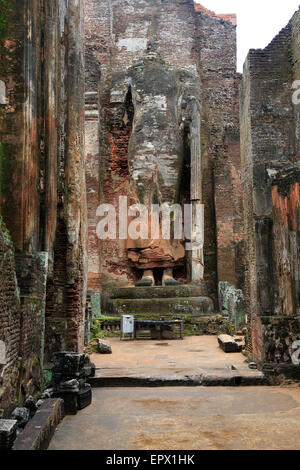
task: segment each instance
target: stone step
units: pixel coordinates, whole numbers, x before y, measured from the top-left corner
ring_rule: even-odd
[[[215,386],[259,386],[268,385],[268,381],[265,375],[259,371],[252,371],[246,368],[233,370],[226,368],[215,370],[213,368],[189,370],[178,372],[174,369],[169,369],[162,368],[158,369],[149,370],[125,369],[119,370],[107,369],[98,369],[96,373],[95,377],[88,379],[92,387],[156,387],[203,386],[208,387]]]
[[[121,314],[134,315],[145,314],[161,316],[166,315],[182,316],[186,315],[205,316],[214,314],[214,305],[212,300],[207,297],[181,297],[176,298],[163,298],[141,299],[112,299],[107,302],[107,307],[108,311],[107,313],[115,315],[123,315]]]
[[[205,296],[204,287],[200,286],[186,285],[178,285],[180,286],[156,287],[134,287],[112,288],[105,290],[105,293],[112,299],[142,299],[165,298],[172,298],[197,297],[201,297]]]

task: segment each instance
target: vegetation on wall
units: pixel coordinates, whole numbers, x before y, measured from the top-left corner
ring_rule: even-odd
[[[7,27],[7,14],[6,16],[7,8],[7,0],[0,0],[0,37],[4,35],[6,31]]]

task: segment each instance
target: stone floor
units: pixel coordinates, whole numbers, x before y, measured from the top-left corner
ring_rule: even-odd
[[[97,369],[95,379],[90,380],[93,386],[111,386],[115,384],[119,386],[133,385],[137,385],[142,381],[144,386],[151,383],[170,385],[174,384],[201,385],[229,385],[238,380],[237,377],[242,377],[242,385],[264,384],[264,377],[261,372],[250,370],[244,356],[240,353],[225,354],[219,347],[216,336],[202,336],[200,337],[187,337],[183,340],[164,341],[154,340],[121,341],[117,338],[110,338],[113,353],[111,355],[93,354],[90,359],[95,363]]]
[[[122,370],[158,371],[158,369],[178,372],[195,371],[198,369],[208,368],[218,370],[234,365],[238,367],[247,367],[244,356],[240,353],[232,353],[226,354],[219,348],[217,337],[213,336],[201,336],[199,337],[187,337],[183,340],[173,340],[169,341],[151,340],[122,341],[118,338],[108,338],[108,341],[111,343],[113,354],[109,355],[95,354],[91,355],[91,359],[95,364],[98,371],[104,374],[113,372],[118,373]]]
[[[215,450],[251,450],[256,449],[281,450],[300,449],[300,388],[251,387],[239,388],[180,387],[178,388],[98,388],[93,390],[93,403],[75,416],[67,416],[59,426],[50,446],[50,450],[192,450],[198,449]]]

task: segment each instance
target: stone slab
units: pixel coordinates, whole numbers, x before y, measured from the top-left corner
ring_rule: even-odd
[[[218,342],[221,349],[226,353],[240,352],[241,348],[241,347],[235,340],[232,336],[223,334],[225,335],[219,335],[218,338]]]
[[[48,447],[57,427],[64,415],[64,404],[63,400],[58,398],[58,399],[46,399],[34,416],[29,422],[21,433],[16,439],[12,450],[46,450]]]
[[[196,371],[183,374],[181,373],[175,373],[171,370],[166,370],[156,371],[152,374],[146,371],[144,373],[136,370],[124,370],[118,372],[114,375],[112,370],[105,373],[98,372],[95,377],[88,380],[92,387],[167,387],[190,386],[229,386],[233,387],[242,386],[258,386],[269,384],[264,374],[258,371],[253,372],[246,370],[236,370],[225,369],[217,371],[211,370]]]

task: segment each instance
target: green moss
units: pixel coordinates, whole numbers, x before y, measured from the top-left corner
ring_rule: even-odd
[[[183,332],[185,337],[192,336],[217,335],[224,333],[234,335],[234,325],[228,322],[228,320],[220,315],[217,315],[200,317],[188,315],[183,315],[180,317],[184,320],[183,327]],[[97,352],[97,339],[100,338],[119,337],[120,333],[120,318],[106,316],[108,317],[94,320],[91,329],[91,340],[86,350],[87,353]],[[165,319],[173,320],[175,316],[171,315],[164,315]],[[151,319],[148,313],[147,315],[138,315],[139,318]],[[151,318],[158,319],[155,315]]]
[[[52,372],[53,371],[44,369],[42,372],[43,386],[45,389],[49,387],[51,385],[52,381]]]
[[[8,21],[7,20],[7,0],[0,0],[0,38],[4,36],[7,30]]]
[[[42,303],[41,299],[34,297],[23,297],[23,305],[28,306],[35,306],[37,309],[38,310],[41,308],[42,304]]]
[[[98,349],[98,345],[97,341],[93,340],[94,341],[91,341],[85,350],[87,354],[90,354],[97,353]]]
[[[294,58],[294,54],[293,47],[291,46],[288,51],[288,56],[289,62],[291,63],[293,70],[294,68],[295,62]]]
[[[234,336],[235,334],[235,328],[234,324],[231,323],[227,320],[226,319],[223,323],[221,328],[220,329],[220,333],[229,334],[227,335]]]
[[[33,364],[32,362],[33,366],[38,366],[40,363],[39,357],[37,356],[36,355],[33,359]]]

